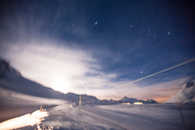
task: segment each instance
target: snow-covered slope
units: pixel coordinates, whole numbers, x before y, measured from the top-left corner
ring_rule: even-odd
[[[31,112],[37,109],[42,105],[52,106],[67,103],[67,102],[63,100],[58,100],[61,99],[65,99],[64,94],[55,91],[49,88],[47,88],[42,85],[28,79],[22,76],[17,70],[10,66],[10,65],[7,61],[0,59],[0,121],[1,121],[18,116],[24,114],[28,112]]]
[[[167,103],[190,103],[195,102],[195,80],[190,80],[185,84],[184,85],[180,91],[173,97],[169,100],[168,99]]]
[[[13,67],[12,68],[8,62],[0,58],[0,78],[6,78],[4,77],[12,79],[22,76],[21,75],[17,70],[16,71]]]
[[[44,86],[36,82],[26,78],[22,76],[22,74],[15,69],[6,61],[2,59],[0,59],[0,88],[6,89],[15,92],[32,96],[48,98],[66,99],[68,98],[65,94],[55,91],[52,89]]]
[[[182,123],[180,114],[178,110],[180,106],[176,104],[154,104],[132,105],[126,105],[122,104],[118,105],[88,106],[73,107],[69,105],[65,104],[66,105],[55,106],[57,107],[51,108],[48,112],[49,116],[44,119],[41,123],[33,126],[21,128],[20,130],[33,130],[37,128],[37,126],[43,129],[48,129],[48,128],[56,130],[114,130],[194,130],[195,126],[193,121],[195,116],[194,109],[194,105],[188,104],[182,106],[182,110],[185,123],[186,124]]]

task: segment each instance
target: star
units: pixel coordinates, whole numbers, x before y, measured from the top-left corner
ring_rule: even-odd
[[[94,25],[97,25],[98,23],[97,19],[94,23]]]
[[[141,71],[138,73],[142,74],[145,72]]]

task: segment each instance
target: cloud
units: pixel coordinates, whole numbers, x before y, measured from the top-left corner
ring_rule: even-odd
[[[111,79],[117,76],[114,74],[105,74],[100,71],[101,67],[89,52],[82,50],[77,47],[64,46],[57,43],[53,43],[54,41],[45,42],[39,41],[33,41],[27,44],[25,43],[21,43],[11,44],[7,46],[7,51],[2,56],[10,61],[13,66],[21,72],[24,76],[41,83],[56,90],[64,92],[70,92],[68,91],[77,92],[82,92],[83,86],[87,88],[96,88],[101,87],[107,83]],[[94,74],[97,76],[90,76],[86,73]]]
[[[3,55],[4,58],[10,61],[11,65],[12,65],[17,69],[26,77],[36,81],[46,86],[65,93],[69,92],[73,92],[83,94],[88,94],[96,96],[100,98],[120,98],[124,96],[139,98],[168,98],[174,94],[180,89],[179,85],[185,78],[162,83],[155,84],[147,86],[140,86],[133,83],[132,80],[114,80],[118,78],[118,73],[112,73],[104,72],[101,64],[98,59],[94,58],[92,51],[87,51],[76,46],[67,46],[68,44],[71,45],[71,43],[63,43],[63,44],[53,40],[33,40],[27,44],[22,42],[13,44],[7,44],[5,53]],[[62,42],[67,42],[66,40]]]

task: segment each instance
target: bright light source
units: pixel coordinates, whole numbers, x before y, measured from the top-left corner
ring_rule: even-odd
[[[139,104],[143,104],[143,102],[135,102],[134,104],[138,105]]]

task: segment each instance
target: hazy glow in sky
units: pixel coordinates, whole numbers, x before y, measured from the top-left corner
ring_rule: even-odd
[[[85,73],[90,71],[88,62],[94,62],[94,61],[90,56],[90,54],[85,53],[82,51],[78,49],[67,48],[62,46],[56,47],[58,46],[53,46],[49,44],[44,44],[44,43],[41,45],[35,43],[26,45],[22,44],[13,46],[10,47],[8,51],[8,58],[15,67],[20,70],[23,75],[30,78],[30,79],[38,81],[43,84],[47,86],[51,87],[56,90],[63,92],[73,91],[77,88],[78,84],[79,86],[83,84],[82,78],[85,74]],[[16,54],[12,56],[11,52]]]
[[[65,93],[70,92],[85,94],[89,94],[97,96],[100,98],[120,98],[124,96],[129,96],[139,98],[158,98],[162,97],[166,98],[174,94],[179,90],[179,86],[184,80],[177,80],[166,83],[156,84],[152,86],[146,87],[138,86],[133,84],[131,80],[119,81],[111,81],[117,77],[117,73],[113,73],[107,74],[101,71],[101,65],[99,64],[97,59],[93,58],[91,51],[85,51],[81,49],[76,47],[72,47],[64,46],[56,44],[49,44],[52,41],[40,44],[40,41],[33,41],[32,43],[26,44],[21,43],[6,47],[9,49],[5,55],[5,58],[9,60],[13,66],[17,69],[26,77],[36,81],[44,85]],[[150,90],[154,90],[151,92]],[[117,94],[120,93],[120,95]]]
[[[101,87],[108,82],[108,80],[113,78],[117,75],[113,74],[109,74],[105,75],[100,71],[101,67],[96,60],[92,58],[90,52],[84,51],[78,48],[73,48],[62,46],[56,46],[46,43],[41,45],[36,43],[26,45],[24,44],[17,44],[14,46],[10,46],[7,52],[6,57],[23,75],[31,79],[39,82],[47,86],[65,93],[70,91],[75,92],[75,91],[79,92],[89,86],[92,88],[96,88]],[[94,77],[87,76],[87,73],[92,73],[98,75]]]

